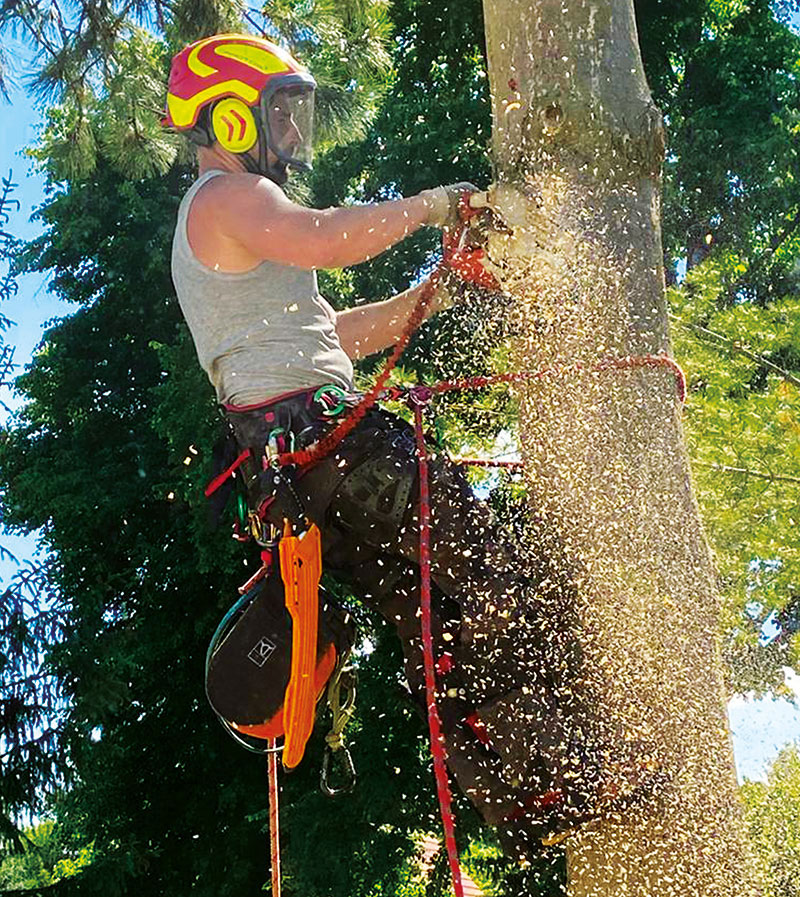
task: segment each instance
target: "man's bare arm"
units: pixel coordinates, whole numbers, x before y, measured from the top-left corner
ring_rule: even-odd
[[[396,344],[402,335],[427,281],[390,299],[344,310],[337,313],[336,327],[342,347],[349,357],[355,360],[362,358]],[[444,290],[439,290],[433,298],[426,311],[426,318],[443,308],[446,302]]]
[[[410,198],[368,205],[314,210],[292,203],[278,186],[265,178],[245,173],[238,173],[211,180],[200,192],[195,200],[197,214],[203,219],[213,218],[214,227],[227,238],[240,244],[255,261],[267,260],[308,269],[344,267],[362,262],[379,254],[430,221],[441,198],[436,191],[426,191]]]

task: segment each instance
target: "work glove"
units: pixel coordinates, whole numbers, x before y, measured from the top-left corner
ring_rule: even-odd
[[[468,182],[460,182],[452,185],[438,187],[428,190],[422,191],[421,195],[425,198],[428,209],[427,224],[444,229],[453,229],[462,225],[462,219],[459,212],[459,203],[465,193],[472,194],[481,192],[476,186]]]

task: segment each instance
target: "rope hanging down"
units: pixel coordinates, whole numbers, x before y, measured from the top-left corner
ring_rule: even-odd
[[[281,897],[280,839],[279,832],[279,794],[277,764],[277,751],[275,739],[270,739],[269,743],[268,764],[269,810],[269,820],[272,897]]]
[[[431,510],[428,477],[428,460],[423,427],[423,410],[425,401],[413,402],[420,487],[420,505],[419,528],[420,532],[421,622],[426,703],[430,741],[438,798],[444,831],[446,848],[455,897],[463,897],[463,886],[457,848],[455,840],[455,823],[446,765],[446,753],[436,699],[436,688],[432,633],[431,602],[430,526]]]

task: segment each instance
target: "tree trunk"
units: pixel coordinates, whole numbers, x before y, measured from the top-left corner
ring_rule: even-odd
[[[620,764],[635,764],[644,744],[664,772],[667,784],[640,807],[586,825],[567,840],[569,894],[662,897],[758,894],[744,831],[726,715],[723,677],[717,643],[719,606],[712,563],[692,494],[673,373],[667,367],[592,371],[594,363],[609,358],[667,352],[667,321],[659,214],[660,175],[664,144],[660,114],[652,103],[640,60],[632,0],[484,0],[494,122],[493,149],[497,175],[492,202],[514,231],[512,236],[493,235],[488,253],[503,284],[516,297],[524,332],[515,360],[519,370],[553,369],[555,373],[532,383],[522,394],[521,441],[534,507],[557,525],[576,573],[582,644],[596,705],[595,724],[611,737]]]

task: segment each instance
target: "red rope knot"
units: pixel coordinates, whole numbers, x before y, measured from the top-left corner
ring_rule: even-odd
[[[406,387],[394,386],[385,388],[379,397],[381,401],[397,401],[405,397],[407,392]]]

